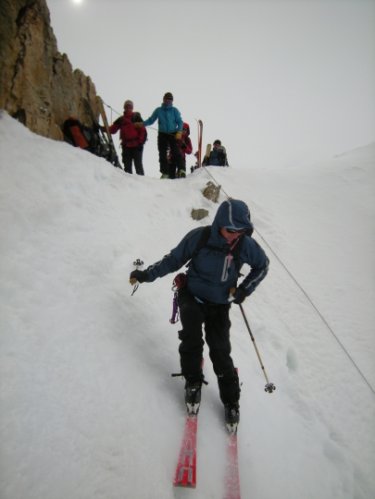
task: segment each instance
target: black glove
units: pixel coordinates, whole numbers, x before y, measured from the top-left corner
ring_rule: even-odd
[[[237,288],[233,296],[234,300],[232,301],[236,304],[240,304],[244,301],[247,296],[246,292],[244,288],[240,286],[240,287]]]
[[[135,284],[138,280],[139,283],[147,282],[148,278],[148,274],[147,271],[137,270],[135,270],[130,273],[130,282],[131,284]]]

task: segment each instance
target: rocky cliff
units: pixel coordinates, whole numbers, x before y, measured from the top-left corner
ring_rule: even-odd
[[[67,55],[58,52],[56,39],[50,24],[50,14],[45,0],[0,0],[0,109],[6,109],[8,113],[21,121],[31,130],[41,135],[56,139],[62,139],[61,125],[68,116],[76,116],[89,127],[99,114],[96,90],[93,82],[78,69],[73,70]]]

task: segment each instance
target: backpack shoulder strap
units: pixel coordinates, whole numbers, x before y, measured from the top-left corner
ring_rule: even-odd
[[[141,122],[143,121],[140,113],[138,112],[134,112],[132,116],[131,120],[133,123],[136,122]]]
[[[206,246],[207,243],[210,236],[211,230],[211,225],[207,225],[209,226],[205,226],[202,232],[201,236],[195,249],[193,253],[192,258],[194,258],[199,252],[202,248]]]
[[[187,262],[186,266],[189,267],[192,265],[194,266],[194,259],[198,254],[202,248],[206,246],[211,232],[211,225],[208,225],[203,228],[200,238],[192,255],[190,260]]]

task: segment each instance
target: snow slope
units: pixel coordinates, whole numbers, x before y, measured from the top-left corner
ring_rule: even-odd
[[[3,112],[0,116],[1,195],[0,200],[0,380],[0,469],[1,499],[152,499],[181,497],[222,498],[225,439],[222,408],[208,355],[204,371],[209,384],[205,389],[199,419],[198,452],[198,485],[195,491],[173,490],[172,481],[184,422],[183,381],[169,376],[179,370],[177,332],[180,326],[168,324],[172,306],[171,275],[140,287],[132,297],[128,277],[136,257],[150,265],[169,251],[189,229],[208,221],[194,222],[190,216],[191,208],[207,208],[212,219],[218,206],[203,197],[201,191],[213,177],[222,187],[221,202],[228,195],[245,200],[249,204],[258,240],[272,261],[269,275],[244,306],[269,377],[278,386],[273,395],[263,392],[265,381],[238,307],[233,306],[231,314],[233,354],[242,382],[239,452],[242,498],[269,499],[370,499],[375,496],[375,458],[374,279],[374,172],[375,144],[302,169],[211,168],[195,172],[184,180],[167,181],[128,175],[89,153],[34,135]]]

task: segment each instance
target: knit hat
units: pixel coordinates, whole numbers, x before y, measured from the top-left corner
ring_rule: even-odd
[[[130,106],[133,107],[133,101],[129,100],[126,100],[124,104],[124,109],[126,106]]]
[[[173,100],[173,96],[171,92],[167,92],[167,94],[166,92],[163,98],[163,100]]]
[[[217,139],[217,141],[216,139],[213,143],[213,145],[220,145],[221,147],[221,141]]]

